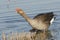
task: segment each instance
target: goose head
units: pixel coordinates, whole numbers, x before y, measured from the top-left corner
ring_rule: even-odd
[[[24,11],[22,9],[18,8],[16,8],[17,13],[21,15],[25,14],[24,13]]]

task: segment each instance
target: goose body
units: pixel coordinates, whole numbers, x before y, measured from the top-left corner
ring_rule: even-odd
[[[17,12],[18,13],[25,18],[26,21],[31,25],[33,29],[42,30],[47,30],[49,27],[50,25],[50,23],[51,25],[54,20],[54,16],[53,12],[51,12],[43,13],[39,14],[32,19],[28,17],[22,9],[17,8],[16,10]]]

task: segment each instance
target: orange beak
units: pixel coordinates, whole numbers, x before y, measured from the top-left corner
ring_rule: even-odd
[[[22,9],[18,8],[16,8],[17,13],[24,13]]]

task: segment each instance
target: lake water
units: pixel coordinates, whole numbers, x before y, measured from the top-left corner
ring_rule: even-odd
[[[49,29],[51,30],[54,37],[54,39],[59,40],[60,40],[60,0],[1,0],[0,3],[0,39],[1,37],[2,32],[5,32],[7,34],[13,32],[20,32],[24,31],[28,32],[31,28],[31,26],[27,23],[23,17],[18,14],[17,14],[15,9],[18,8],[19,8],[23,9],[26,14],[31,18],[32,18],[36,15],[40,13],[48,12],[52,12],[50,11],[54,12],[55,15],[56,13],[56,19],[50,27]]]

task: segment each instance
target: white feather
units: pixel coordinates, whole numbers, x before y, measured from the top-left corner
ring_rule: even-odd
[[[54,17],[53,17],[50,22],[50,24],[52,24],[54,20]]]

